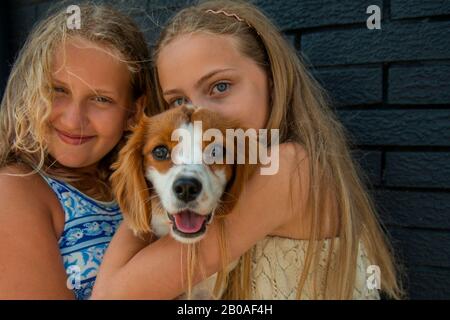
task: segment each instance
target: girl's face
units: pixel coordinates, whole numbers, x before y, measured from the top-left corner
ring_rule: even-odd
[[[227,35],[211,35],[204,33],[183,35],[176,38],[163,47],[159,54],[157,65],[159,80],[165,101],[172,107],[187,103],[191,103],[195,105],[213,109],[232,119],[240,120],[242,125],[256,129],[265,128],[269,111],[269,84],[266,72],[251,59],[239,52],[235,38]]]
[[[65,47],[61,46],[55,53],[52,70],[54,98],[50,120],[49,153],[62,165],[73,168],[95,169],[97,164],[121,139],[132,103],[130,77],[126,64],[117,60],[102,47],[81,38],[74,38],[67,42]]]

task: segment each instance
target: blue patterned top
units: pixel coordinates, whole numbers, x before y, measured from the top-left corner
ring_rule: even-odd
[[[84,300],[90,297],[97,273],[104,254],[114,234],[123,219],[117,201],[105,202],[98,201],[86,195],[66,182],[60,181],[41,174],[41,175],[57,195],[65,214],[65,223],[63,231],[58,243],[67,275],[67,285],[69,289],[73,290],[76,298],[80,300]]]

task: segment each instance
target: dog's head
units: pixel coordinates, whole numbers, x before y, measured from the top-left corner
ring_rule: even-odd
[[[152,232],[151,227],[156,221],[164,223],[174,238],[185,243],[192,243],[200,240],[204,235],[208,225],[214,217],[224,215],[232,210],[241,192],[244,182],[254,169],[254,165],[244,164],[237,164],[237,141],[227,143],[226,130],[240,128],[235,122],[225,119],[208,109],[189,106],[184,106],[169,110],[153,117],[142,117],[126,144],[121,150],[117,161],[112,167],[115,171],[111,177],[111,181],[116,198],[131,229],[137,234]],[[222,134],[223,141],[204,141],[202,134],[211,127]],[[190,148],[182,147],[179,137],[182,132],[192,135]],[[229,159],[233,159],[232,163],[227,163],[226,158],[227,148],[231,144],[235,150]],[[223,158],[223,162],[210,160]],[[199,120],[202,128],[197,125]]]

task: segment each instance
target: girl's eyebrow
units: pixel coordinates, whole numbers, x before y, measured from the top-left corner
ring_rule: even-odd
[[[106,90],[98,89],[94,89],[94,92],[98,94],[114,95],[114,92]]]
[[[236,70],[235,68],[225,68],[221,69],[218,69],[211,71],[205,75],[203,76],[196,82],[195,87],[196,88],[200,87],[202,84],[203,83],[215,75],[219,73],[227,71]],[[164,96],[169,95],[176,93],[177,93],[181,90],[177,89],[171,89],[163,92],[163,94]]]
[[[96,95],[97,94],[114,95],[114,92],[108,90],[97,88],[99,89],[92,88],[92,93],[93,91]],[[65,86],[66,87],[70,87],[63,81],[59,80],[55,78],[53,78],[53,80],[54,84],[59,85]]]
[[[53,83],[62,85],[67,86],[67,84],[63,81],[59,80],[55,78],[53,78],[52,81]]]

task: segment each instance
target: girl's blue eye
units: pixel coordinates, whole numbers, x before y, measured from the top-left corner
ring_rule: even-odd
[[[176,107],[181,106],[187,103],[187,99],[183,98],[178,98],[174,100],[171,103],[172,106]]]
[[[230,86],[230,84],[225,82],[222,82],[218,83],[214,86],[213,91],[216,90],[217,90],[218,93],[222,93],[228,90]]]

